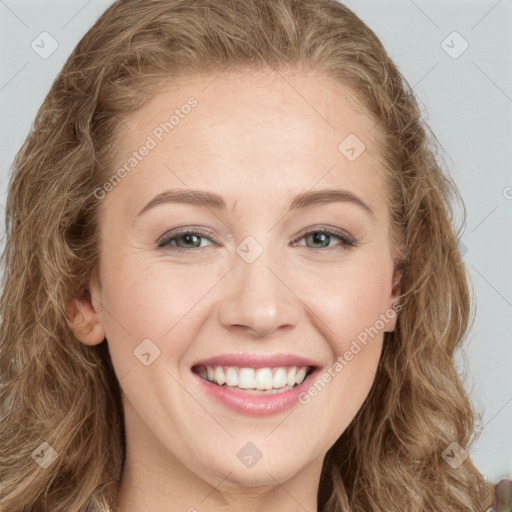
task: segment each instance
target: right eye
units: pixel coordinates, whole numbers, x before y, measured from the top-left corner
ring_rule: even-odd
[[[208,240],[219,246],[219,244],[204,232],[199,230],[194,231],[187,229],[183,230],[177,231],[172,231],[163,236],[158,242],[158,247],[167,249],[176,250],[179,252],[195,252],[196,249],[204,248],[205,246],[201,244],[201,240]],[[177,246],[177,250],[173,248]]]

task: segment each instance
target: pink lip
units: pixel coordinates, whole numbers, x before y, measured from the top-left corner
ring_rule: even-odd
[[[298,398],[301,392],[306,391],[319,374],[322,368],[317,368],[299,385],[287,391],[274,394],[262,394],[260,395],[231,390],[225,386],[220,386],[201,378],[197,373],[192,372],[193,376],[198,380],[202,390],[217,403],[239,413],[254,417],[264,417],[283,412],[295,406],[299,403]]]
[[[201,365],[204,366],[231,366],[252,368],[290,366],[303,366],[318,367],[319,365],[313,361],[304,357],[292,354],[262,354],[240,353],[231,353],[222,355],[204,360],[199,361],[193,364],[192,367]]]

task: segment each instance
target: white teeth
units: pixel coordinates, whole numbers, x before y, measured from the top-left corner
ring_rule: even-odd
[[[273,383],[272,372],[270,368],[261,368],[256,371],[256,388],[260,390],[268,390],[272,389]]]
[[[218,385],[222,385],[226,382],[225,377],[224,371],[222,367],[216,367],[214,373],[214,380]]]
[[[306,374],[307,368],[308,367],[301,367],[296,373],[295,378],[295,382],[299,384],[300,383],[304,380]]]
[[[237,386],[238,384],[238,374],[237,370],[233,367],[227,367],[226,372],[226,385],[229,386]]]
[[[238,387],[245,389],[250,389],[256,387],[256,379],[255,374],[253,368],[242,368],[239,370],[238,381]]]
[[[287,373],[285,369],[283,368],[278,368],[273,376],[272,385],[273,383],[273,388],[274,388],[278,389],[283,387],[286,386],[287,377]]]
[[[224,367],[200,366],[198,370],[199,375],[203,378],[217,384],[247,390],[258,390],[265,391],[281,389],[285,387],[289,388],[302,383],[305,379],[309,366],[295,367],[267,367],[258,369],[243,367]]]
[[[293,367],[289,369],[287,375],[287,380],[286,384],[289,386],[293,386],[295,383],[296,368],[294,367]]]

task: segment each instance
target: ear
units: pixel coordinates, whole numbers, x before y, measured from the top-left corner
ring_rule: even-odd
[[[397,296],[400,295],[400,288],[399,284],[402,276],[403,270],[399,267],[395,267],[392,279],[392,288],[390,298],[389,297],[388,309],[385,316],[389,319],[386,323],[386,327],[383,332],[390,332],[394,331],[396,324],[397,317],[399,312],[399,308],[397,308]]]
[[[105,338],[105,331],[101,317],[93,304],[92,296],[99,297],[98,288],[93,282],[89,288],[82,288],[77,296],[71,302],[68,309],[68,318],[69,324],[75,335],[79,340],[88,345],[94,346],[103,342]]]

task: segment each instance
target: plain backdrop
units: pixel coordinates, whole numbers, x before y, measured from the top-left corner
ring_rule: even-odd
[[[457,355],[457,363],[477,410],[482,413],[481,435],[470,451],[475,464],[493,482],[512,473],[512,274],[510,268],[512,259],[512,0],[449,1],[413,0],[376,1],[353,0],[346,3],[375,31],[409,83],[413,86],[428,122],[443,148],[446,164],[461,190],[467,209],[467,219],[460,245],[475,288],[477,304],[476,320],[464,352]],[[102,12],[111,4],[111,0],[0,0],[0,124],[2,147],[0,154],[0,204],[2,217],[13,158],[27,135],[36,112],[70,52]],[[5,226],[3,217],[0,228],[3,250]]]

